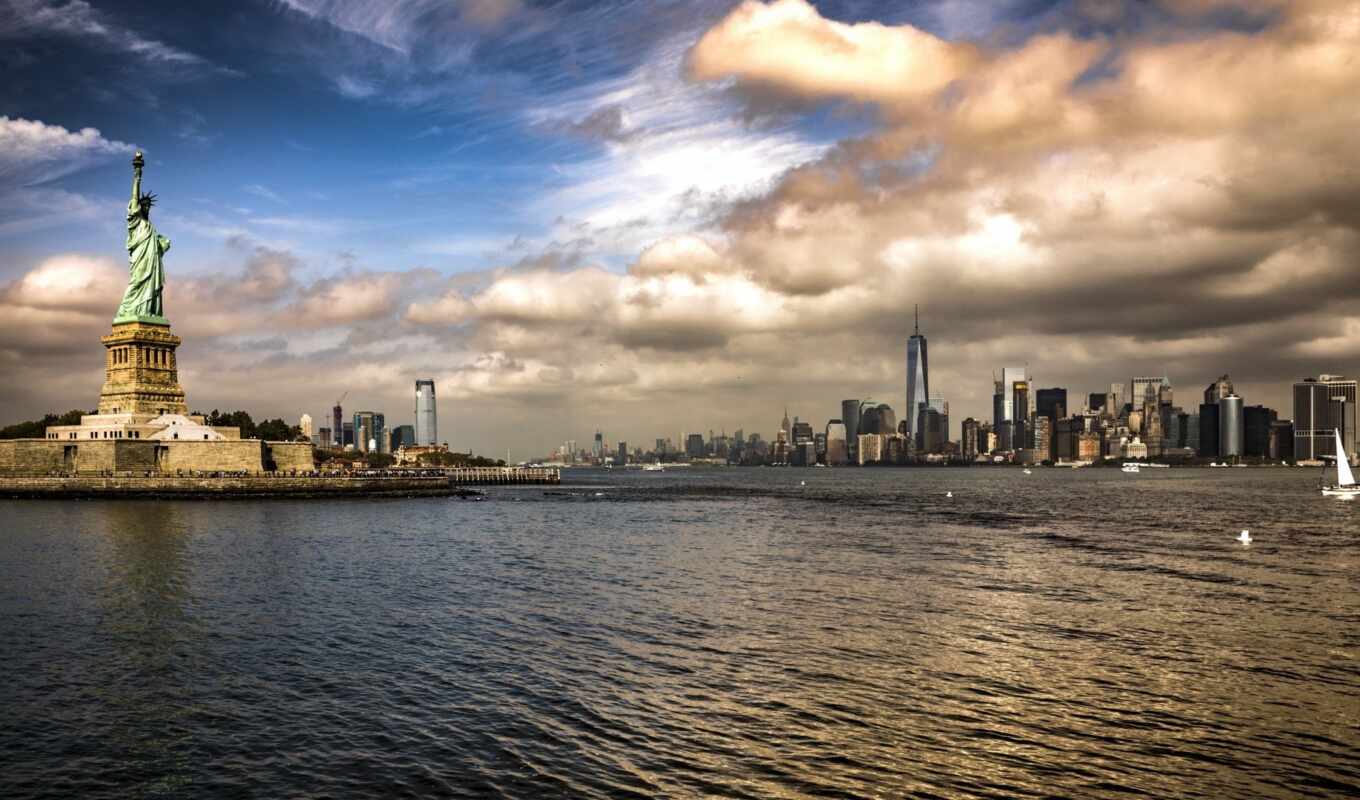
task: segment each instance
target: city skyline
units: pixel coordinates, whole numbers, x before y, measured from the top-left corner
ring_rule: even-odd
[[[1354,273],[1360,242],[1348,176],[1360,158],[1350,143],[1360,64],[1327,56],[1360,48],[1342,2],[991,3],[706,2],[656,6],[645,18],[621,5],[532,7],[508,1],[442,8],[400,1],[378,17],[362,2],[294,0],[226,9],[9,1],[0,4],[8,86],[0,97],[0,360],[4,422],[31,419],[97,393],[98,354],[89,352],[126,282],[119,218],[127,159],[143,147],[167,210],[157,223],[176,245],[166,257],[166,314],[187,341],[177,357],[197,409],[245,409],[259,417],[325,420],[336,396],[410,424],[412,380],[434,377],[443,439],[459,450],[545,452],[568,434],[585,441],[598,426],[633,442],[721,424],[772,433],[769,411],[789,399],[791,412],[822,425],[845,398],[885,398],[903,420],[903,356],[918,302],[933,348],[929,388],[949,401],[955,439],[962,418],[991,419],[994,368],[1028,363],[1032,391],[1060,385],[1075,397],[1129,377],[1166,375],[1185,384],[1229,372],[1247,401],[1288,410],[1293,382],[1322,373],[1360,373]],[[138,108],[174,122],[148,131]]]

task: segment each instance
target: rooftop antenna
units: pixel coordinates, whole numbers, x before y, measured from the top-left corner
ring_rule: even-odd
[[[914,327],[914,335],[919,335],[919,304],[914,304],[914,314],[915,318]]]

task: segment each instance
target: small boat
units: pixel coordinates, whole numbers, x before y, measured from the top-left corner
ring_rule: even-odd
[[[641,470],[651,472],[663,472],[665,468],[662,464],[658,463],[644,465]]]
[[[1031,475],[1032,471],[1028,468],[1023,469],[1023,474],[1027,475]]]
[[[1140,464],[1133,462],[1126,462],[1121,466],[1121,471],[1125,473],[1140,473]]]
[[[1349,498],[1360,496],[1360,486],[1357,485],[1353,476],[1340,434],[1338,429],[1334,429],[1335,439],[1337,481],[1335,485],[1324,485],[1321,490],[1322,494],[1326,496]]]

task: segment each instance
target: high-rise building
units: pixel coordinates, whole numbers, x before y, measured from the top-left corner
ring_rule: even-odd
[[[916,320],[913,335],[909,338],[907,346],[906,399],[903,419],[907,426],[906,434],[911,437],[919,409],[929,401],[927,338],[919,333],[919,306],[916,312]]]
[[[355,446],[355,439],[353,423],[349,421],[342,422],[341,435],[339,441],[341,447],[348,447]]]
[[[874,464],[882,462],[882,444],[884,436],[873,433],[861,433],[858,437],[859,465]]]
[[[410,447],[416,444],[415,429],[413,425],[403,424],[393,428],[389,436],[389,452],[395,452],[404,447]]]
[[[849,454],[847,440],[847,425],[840,419],[831,419],[826,426],[826,450],[825,463],[829,466],[842,466],[849,463]]]
[[[979,437],[979,424],[972,416],[964,419],[961,426],[961,452],[964,459],[970,461],[974,460],[982,452]]]
[[[1295,461],[1294,447],[1295,441],[1293,422],[1288,420],[1277,420],[1271,424],[1269,435],[1268,457],[1273,460],[1289,462]]]
[[[1041,414],[1036,414],[1032,421],[1032,433],[1030,445],[1035,452],[1035,459],[1040,462],[1053,460],[1053,432],[1055,420],[1048,416]]]
[[[841,402],[841,419],[846,429],[847,457],[850,463],[858,463],[857,452],[857,442],[859,419],[860,401],[856,399],[846,399]]]
[[[628,447],[627,442],[620,440],[618,444],[614,459],[615,466],[625,466],[628,462]]]
[[[1323,374],[1315,378],[1308,378],[1294,384],[1294,434],[1293,457],[1299,461],[1314,461],[1326,456],[1335,456],[1335,430],[1341,433],[1344,449],[1353,462],[1356,456],[1356,416],[1357,382],[1338,375]]]
[[[1054,420],[1067,416],[1067,390],[1063,388],[1050,388],[1046,389],[1038,389],[1036,393],[1036,414]],[[1104,405],[1104,395],[1092,395],[1092,397],[1100,397],[1099,405],[1091,410],[1098,410]]]
[[[993,403],[993,422],[995,428],[999,428],[1002,422],[1011,422],[1017,419],[1014,407],[1014,385],[1019,382],[1027,383],[1026,368],[1022,367],[1003,367],[1001,380],[996,382]],[[1028,404],[1028,394],[1026,390],[1026,401]]]
[[[328,448],[334,446],[335,438],[333,432],[329,427],[323,427],[318,430],[317,441],[317,447]]]
[[[602,461],[604,450],[603,436],[601,431],[596,430],[593,438],[591,455],[593,460],[597,462]]]
[[[939,424],[940,426],[940,435],[944,444],[950,441],[950,417],[949,404],[942,396],[936,395],[930,397],[928,403],[930,407],[938,412],[940,416]]]
[[[705,453],[705,446],[703,434],[698,433],[688,434],[685,439],[685,451],[687,456],[691,458],[702,458]]]
[[[1087,407],[1089,411],[1100,412],[1105,409],[1108,396],[1106,393],[1089,393]]]
[[[421,446],[432,446],[438,443],[435,384],[433,379],[426,378],[415,380],[415,442]]]
[[[376,434],[375,413],[368,411],[355,412],[353,419],[354,443],[355,449],[361,452],[377,452],[375,438]]]
[[[1118,417],[1121,413],[1124,405],[1123,392],[1123,385],[1119,383],[1111,383],[1109,403],[1110,407],[1108,413],[1112,416]]]
[[[313,419],[309,414],[303,413],[300,418],[299,423],[301,434],[309,440],[311,440],[314,434]]]
[[[1224,374],[1206,388],[1204,395],[1204,403],[1216,403],[1234,392],[1233,385],[1228,375]]]
[[[1197,455],[1202,458],[1217,459],[1220,454],[1220,417],[1218,401],[1207,402],[1200,405]]]
[[[1278,416],[1275,410],[1259,405],[1243,408],[1243,423],[1244,429],[1243,456],[1267,458],[1269,453],[1270,430]]]
[[[332,408],[332,423],[333,443],[336,448],[341,448],[348,443],[344,438],[344,430],[345,424],[343,420],[341,405],[337,404]]]
[[[1171,384],[1167,376],[1138,376],[1131,378],[1129,386],[1130,390],[1127,402],[1132,403],[1135,408],[1142,408],[1149,391],[1152,393],[1153,405],[1157,405],[1159,393],[1164,386],[1169,389]]]
[[[1238,395],[1233,393],[1219,400],[1219,448],[1220,456],[1224,458],[1238,458],[1244,454],[1244,432],[1243,399]]]

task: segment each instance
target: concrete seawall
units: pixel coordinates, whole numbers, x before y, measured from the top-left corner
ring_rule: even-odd
[[[556,470],[488,470],[447,470],[442,473],[416,476],[386,475],[328,475],[299,477],[276,475],[257,475],[222,477],[140,476],[0,476],[0,498],[132,498],[397,497],[463,496],[479,494],[466,487],[483,485],[556,484],[560,478]]]

